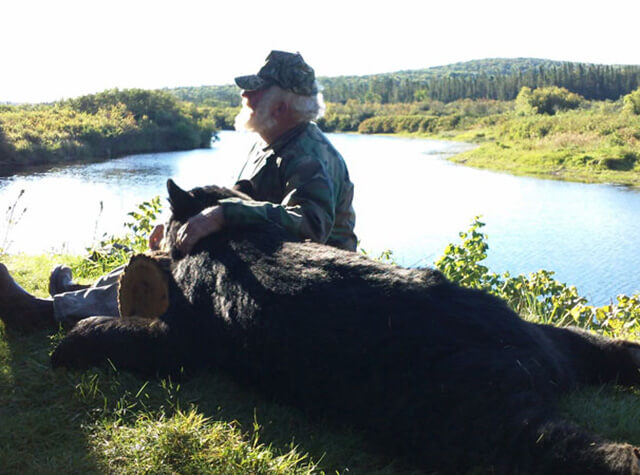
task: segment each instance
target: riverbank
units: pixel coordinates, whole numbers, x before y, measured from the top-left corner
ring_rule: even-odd
[[[579,112],[571,112],[568,117],[560,115],[542,118],[543,124],[537,124],[542,132],[519,137],[513,132],[522,126],[522,117],[510,117],[497,126],[474,126],[461,130],[452,129],[436,133],[404,132],[388,134],[398,136],[457,141],[475,144],[474,148],[452,156],[448,160],[471,167],[509,173],[513,175],[585,183],[610,184],[640,188],[640,123],[634,117],[632,124],[621,118],[618,125],[606,132],[593,128],[593,124],[606,122],[611,116],[593,114],[582,118]]]
[[[533,151],[514,148],[506,149],[494,143],[485,143],[474,149],[449,158],[453,162],[477,168],[510,173],[514,175],[586,183],[593,183],[610,184],[640,188],[640,170],[630,170],[622,171],[609,169],[597,165],[588,168],[571,166],[572,156],[563,151]]]
[[[207,109],[179,102],[171,95],[157,91],[133,90],[113,90],[50,104],[11,106],[0,106],[0,177],[36,166],[75,163],[85,163],[133,154],[168,151],[187,150],[210,146],[215,128]]]
[[[449,159],[468,166],[506,172],[517,175],[587,183],[605,183],[640,187],[640,107],[634,107],[640,95],[637,91],[614,101],[590,101],[560,88],[551,87],[532,90],[524,87],[515,101],[476,100],[459,100],[445,104],[434,101],[429,101],[401,104],[365,104],[349,101],[345,104],[328,104],[326,116],[318,122],[327,130],[357,132],[364,134],[382,134],[462,141],[477,144],[474,148]]]
[[[478,127],[460,131],[456,130],[427,135],[432,138],[467,142],[477,144],[475,148],[448,158],[453,162],[477,168],[499,171],[521,176],[586,183],[612,184],[640,188],[640,125],[636,117],[623,115],[614,119],[608,114],[589,113],[572,111],[568,113],[526,121],[519,117],[512,117],[495,127]]]
[[[489,129],[470,129],[462,131],[448,131],[434,134],[417,132],[410,133],[406,132],[375,134],[394,137],[454,141],[475,145],[470,149],[447,158],[451,162],[475,168],[508,173],[513,175],[580,183],[608,184],[636,188],[640,188],[640,167],[633,151],[630,155],[615,158],[611,155],[594,159],[589,155],[589,151],[561,148],[544,147],[541,143],[538,147],[514,143],[508,144],[491,137],[493,131]],[[587,167],[585,161],[592,161]]]

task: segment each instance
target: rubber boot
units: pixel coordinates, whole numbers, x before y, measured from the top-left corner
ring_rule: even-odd
[[[40,329],[47,328],[54,329],[58,327],[54,317],[53,300],[36,298],[27,292],[14,281],[4,264],[0,263],[0,319],[2,319],[7,329],[25,332],[35,331]]]

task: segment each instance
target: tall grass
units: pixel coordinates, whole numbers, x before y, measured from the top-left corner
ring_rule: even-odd
[[[4,230],[0,242],[0,256],[9,252],[10,247],[12,243],[10,239],[11,231],[20,221],[28,209],[20,206],[20,201],[24,193],[24,189],[19,192],[19,193],[13,203],[11,203],[5,211],[4,222]]]

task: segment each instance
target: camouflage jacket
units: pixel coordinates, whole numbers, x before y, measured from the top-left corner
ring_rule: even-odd
[[[245,201],[235,198],[221,199],[226,222],[230,225],[244,225],[269,220],[277,223],[300,238],[322,243],[349,250],[355,250],[357,242],[353,229],[355,224],[355,215],[352,205],[353,189],[344,160],[314,123],[305,123],[296,127],[267,147],[262,141],[254,145],[238,179],[238,187],[252,196],[254,201]]]

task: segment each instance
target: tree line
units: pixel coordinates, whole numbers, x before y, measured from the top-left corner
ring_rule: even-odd
[[[407,102],[418,102],[428,99],[444,102],[450,102],[462,99],[514,100],[524,86],[533,89],[552,86],[564,88],[589,100],[617,100],[640,86],[640,66],[619,66],[550,61],[533,59],[498,59],[473,61],[422,70],[355,77],[322,78],[325,101],[344,103],[350,99],[366,102],[388,103]]]
[[[640,66],[621,66],[563,62],[526,58],[514,59],[498,59],[478,60],[419,70],[363,76],[320,77],[318,81],[322,84],[324,97],[327,102],[344,104],[351,100],[366,103],[388,104],[421,102],[427,100],[434,100],[446,103],[462,99],[489,99],[506,101],[515,99],[522,88],[527,87],[533,89],[552,86],[564,88],[589,100],[617,100],[640,86]],[[182,100],[218,107],[237,107],[241,103],[238,87],[231,85],[175,88],[167,90]]]

